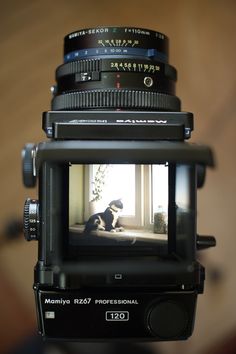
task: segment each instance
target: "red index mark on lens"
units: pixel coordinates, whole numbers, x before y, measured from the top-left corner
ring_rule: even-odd
[[[116,88],[119,89],[120,89],[120,84],[119,80],[120,78],[120,74],[117,74],[116,77],[118,81],[116,83]]]

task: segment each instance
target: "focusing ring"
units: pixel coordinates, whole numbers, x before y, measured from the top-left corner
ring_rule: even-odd
[[[180,111],[180,101],[178,97],[161,93],[155,92],[135,90],[130,90],[114,89],[112,90],[97,90],[73,92],[55,96],[52,101],[52,110],[67,110],[90,109],[105,109],[109,108],[130,109],[140,110],[138,109],[165,111]]]

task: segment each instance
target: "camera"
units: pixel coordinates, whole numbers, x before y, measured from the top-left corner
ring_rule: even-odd
[[[204,268],[197,259],[197,251],[216,245],[215,238],[211,236],[201,236],[197,234],[197,188],[203,187],[206,168],[214,165],[213,153],[209,147],[187,142],[193,130],[193,113],[182,112],[179,98],[175,95],[176,69],[168,63],[168,38],[162,33],[147,29],[123,27],[100,27],[75,31],[64,38],[64,63],[56,69],[56,84],[52,88],[52,110],[43,113],[42,125],[48,140],[37,144],[26,144],[23,150],[23,182],[26,187],[38,186],[38,199],[26,199],[24,207],[24,233],[27,241],[38,240],[38,258],[34,272],[34,285],[39,333],[46,339],[80,341],[99,341],[122,340],[152,341],[185,340],[192,334],[196,309],[197,295],[203,293],[205,274]]]

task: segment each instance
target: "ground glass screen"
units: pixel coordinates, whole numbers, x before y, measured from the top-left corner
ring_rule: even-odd
[[[159,242],[167,242],[168,228],[168,203],[169,199],[168,186],[168,164],[148,165],[120,164],[96,164],[86,165],[74,164],[69,167],[69,241],[71,245],[86,246],[126,245],[147,244],[153,244]]]

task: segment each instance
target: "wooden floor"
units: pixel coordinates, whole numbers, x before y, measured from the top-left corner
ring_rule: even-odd
[[[25,197],[36,197],[36,189],[24,190],[21,179],[21,149],[26,142],[37,142],[46,138],[41,129],[41,112],[50,109],[50,87],[54,82],[55,68],[62,63],[62,48],[64,35],[77,29],[105,25],[120,25],[152,28],[168,35],[170,39],[170,63],[178,69],[177,92],[182,101],[182,110],[195,113],[195,128],[192,141],[205,143],[212,146],[216,155],[217,169],[209,171],[204,189],[200,191],[198,199],[198,234],[214,234],[217,239],[217,248],[203,252],[201,258],[209,270],[220,269],[222,276],[220,281],[214,283],[208,270],[204,296],[200,296],[197,312],[196,327],[193,336],[188,342],[153,344],[153,349],[160,348],[164,354],[200,354],[236,328],[235,301],[236,285],[235,276],[236,260],[235,253],[236,247],[235,228],[236,166],[235,162],[236,146],[236,77],[235,73],[236,53],[235,39],[236,27],[236,0],[178,0],[121,1],[43,0],[1,1],[0,22],[0,45],[1,49],[0,62],[0,103],[1,125],[0,133],[1,199],[0,216],[2,231],[7,220],[14,217],[21,218]],[[37,243],[29,244],[23,241],[9,243],[0,250],[0,274],[4,274],[0,280],[0,291],[5,300],[15,298],[21,307],[21,312],[10,311],[7,320],[9,331],[2,331],[7,321],[0,314],[0,352],[3,353],[32,331],[29,324],[35,321],[34,301],[32,289],[33,269],[37,255]],[[6,303],[0,302],[0,313],[5,313]]]

